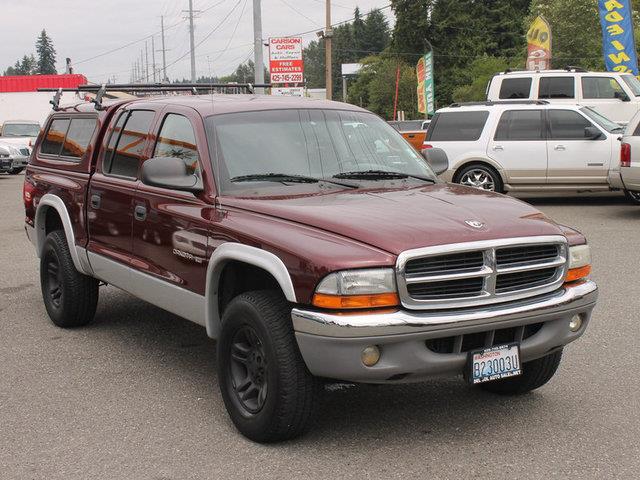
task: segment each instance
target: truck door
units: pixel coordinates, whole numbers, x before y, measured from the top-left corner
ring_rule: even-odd
[[[131,259],[134,200],[140,163],[148,154],[149,144],[149,133],[156,113],[151,110],[125,110],[115,117],[105,138],[107,142],[90,183],[87,202],[89,239],[88,248],[90,262],[96,276],[121,288],[127,289],[129,281],[128,269]]]
[[[150,275],[160,282],[156,284],[156,292],[172,292],[176,301],[180,298],[190,299],[189,294],[204,295],[208,260],[208,220],[214,209],[213,202],[206,202],[206,193],[194,193],[147,185],[139,183],[134,204],[133,239],[133,254],[134,272]],[[163,114],[151,157],[174,157],[184,161],[188,169],[199,177],[204,187],[203,170],[203,159],[209,159],[205,135],[200,117],[191,109],[173,106],[170,111]],[[160,305],[164,305],[159,298]]]
[[[626,123],[636,114],[639,104],[635,102],[635,96],[630,92],[626,92],[615,77],[597,76],[581,76],[582,95],[583,99],[582,104],[592,108],[611,120],[620,123]]]

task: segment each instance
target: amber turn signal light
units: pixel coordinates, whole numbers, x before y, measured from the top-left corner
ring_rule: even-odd
[[[390,307],[399,305],[399,296],[395,293],[386,293],[366,295],[335,295],[316,293],[313,298],[312,303],[315,307],[330,309],[364,309],[386,307]]]
[[[591,270],[591,265],[586,265],[578,268],[569,269],[566,275],[565,279],[565,283],[574,281],[582,279],[586,277],[590,274]]]

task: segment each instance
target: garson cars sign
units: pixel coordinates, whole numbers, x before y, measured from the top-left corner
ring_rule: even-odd
[[[269,64],[271,80],[272,84],[303,83],[303,76],[302,37],[273,37],[269,39]]]

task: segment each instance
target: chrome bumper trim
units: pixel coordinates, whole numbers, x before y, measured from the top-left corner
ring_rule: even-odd
[[[498,305],[491,305],[481,308],[451,310],[445,311],[408,311],[404,310],[375,314],[339,314],[294,308],[291,313],[295,332],[331,337],[346,338],[374,336],[397,335],[442,330],[455,327],[463,327],[519,319],[531,318],[532,323],[539,318],[544,319],[565,313],[569,310],[579,311],[592,308],[597,299],[597,285],[592,280],[562,288],[555,292],[521,301]]]

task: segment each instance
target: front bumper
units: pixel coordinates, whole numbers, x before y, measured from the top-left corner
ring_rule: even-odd
[[[0,173],[2,173],[7,172],[13,168],[12,166],[13,164],[13,159],[10,157],[4,157],[0,158]]]
[[[28,165],[29,156],[14,156],[12,160],[12,168],[24,168]]]
[[[540,328],[520,343],[521,359],[525,362],[539,358],[579,338],[587,328],[597,297],[597,285],[590,280],[582,283],[562,288],[556,292],[518,302],[456,311],[424,312],[402,310],[376,314],[348,314],[342,315],[294,308],[292,312],[293,327],[301,353],[310,372],[317,376],[349,381],[368,383],[415,382],[434,376],[462,374],[467,363],[467,352],[462,349],[456,353],[438,353],[427,346],[429,340],[456,337],[463,339],[465,335],[499,331],[535,324]],[[380,360],[374,367],[366,367],[361,361],[361,351],[369,345],[377,345],[382,352]],[[576,316],[582,318],[582,327],[574,333],[569,328],[569,321]]]

